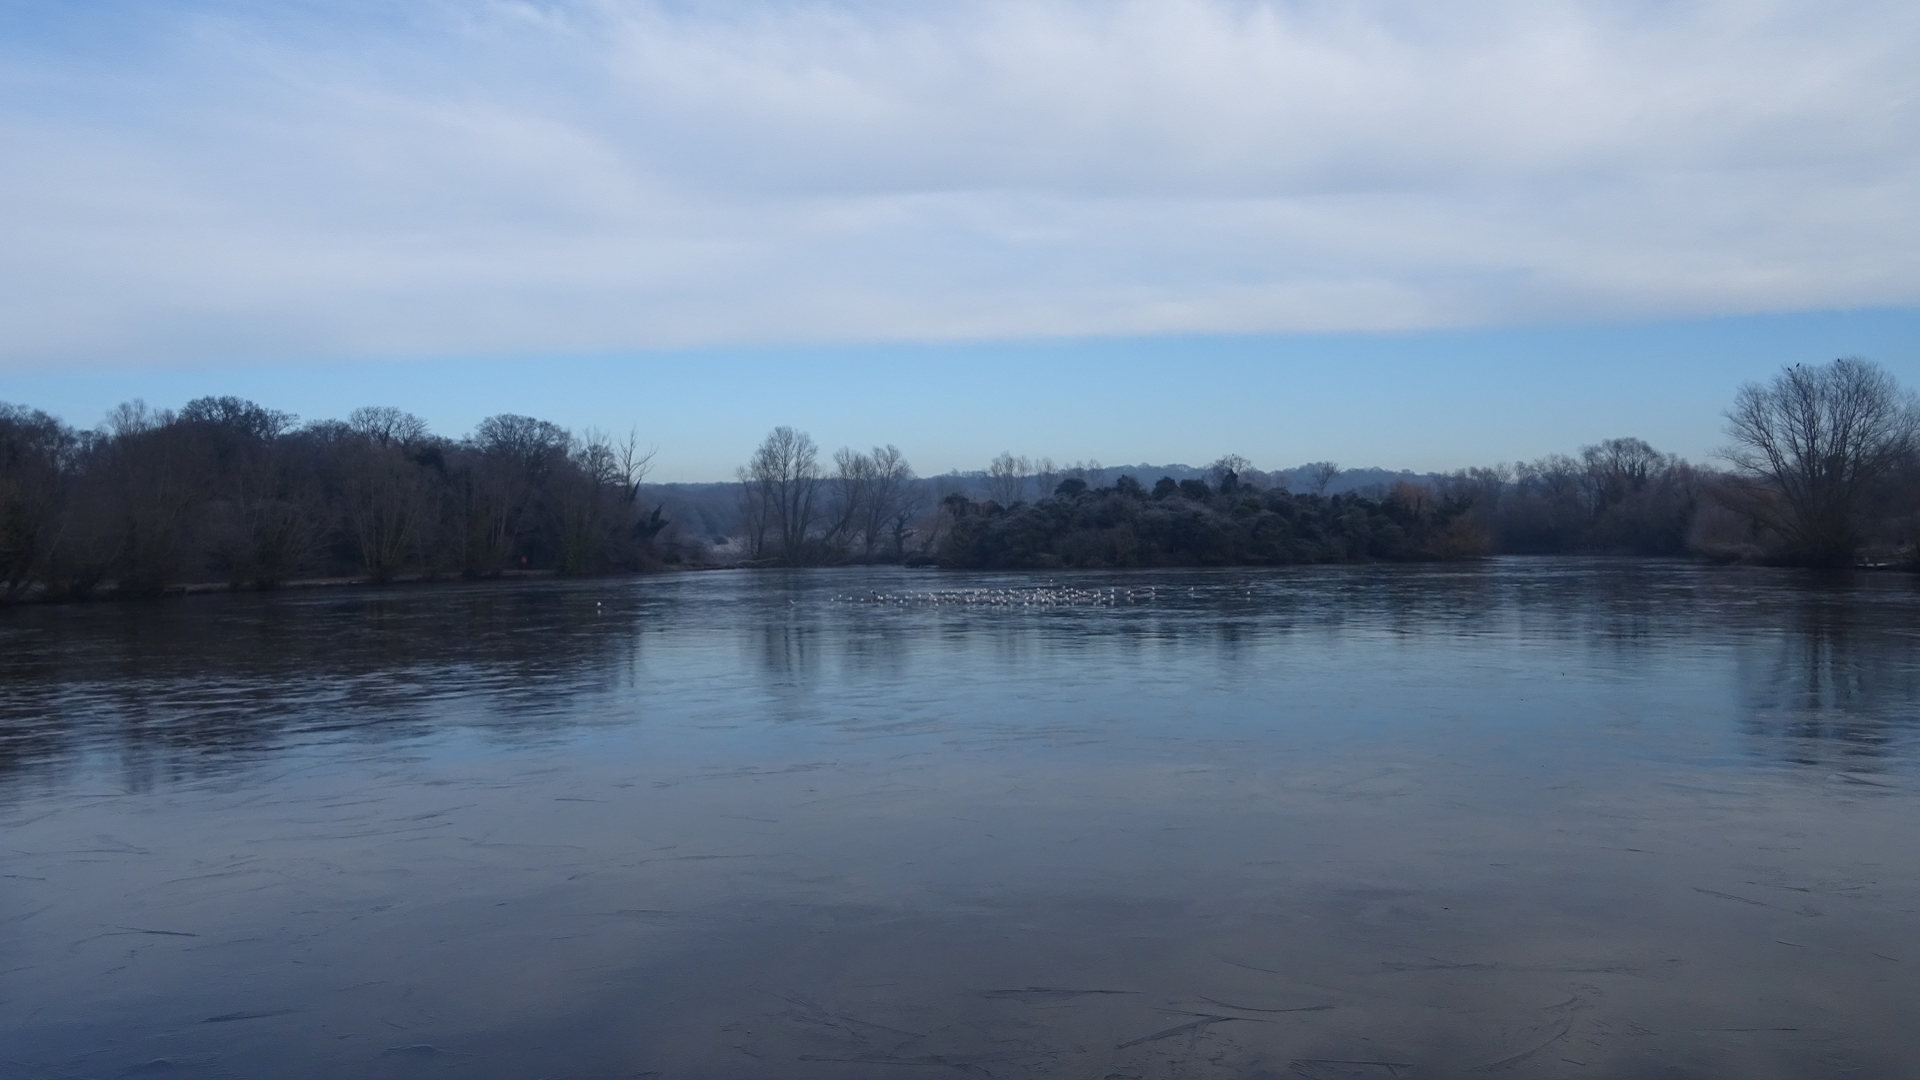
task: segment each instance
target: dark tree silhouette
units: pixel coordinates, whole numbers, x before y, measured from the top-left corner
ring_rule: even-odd
[[[1920,421],[1920,408],[1881,367],[1860,358],[1843,358],[1822,366],[1788,366],[1768,384],[1751,383],[1741,388],[1727,417],[1732,444],[1725,456],[1750,484],[1736,495],[1741,510],[1779,534],[1788,560],[1815,565],[1843,565],[1853,561],[1862,537],[1861,511],[1868,493],[1911,455]]]

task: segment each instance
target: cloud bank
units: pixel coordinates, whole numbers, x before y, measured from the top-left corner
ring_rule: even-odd
[[[1106,0],[433,2],[409,5],[343,3],[19,4],[0,32],[0,366],[184,360],[554,353],[705,344],[952,339],[1222,331],[1376,330],[1705,315],[1920,303],[1920,7],[1909,3],[1713,2]]]

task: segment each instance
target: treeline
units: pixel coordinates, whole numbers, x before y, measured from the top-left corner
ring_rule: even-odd
[[[1567,455],[1335,493],[1340,467],[1321,461],[1290,474],[1261,472],[1236,454],[1215,461],[1203,478],[1162,476],[1150,489],[1130,473],[1109,481],[1098,463],[1064,467],[1003,452],[986,467],[932,501],[892,447],[866,455],[840,451],[837,474],[825,474],[811,438],[788,427],[775,430],[740,474],[741,501],[753,560],[792,565],[883,558],[970,568],[1207,565],[1446,559],[1490,553],[1680,555],[1806,565],[1847,565],[1863,559],[1920,565],[1920,406],[1875,364],[1848,357],[1823,365],[1789,367],[1768,383],[1743,386],[1727,415],[1727,471],[1699,467],[1635,438],[1610,439]],[[870,479],[883,459],[885,483]]]
[[[1090,463],[1059,467],[1002,453],[981,473],[920,479],[896,446],[837,451],[828,462],[805,432],[777,427],[739,471],[727,505],[705,505],[656,489],[697,512],[678,525],[641,497],[651,455],[631,436],[619,441],[508,413],[490,418],[463,439],[434,435],[420,419],[393,408],[360,408],[347,419],[308,423],[237,397],[199,398],[174,413],[125,404],[98,430],[76,430],[41,412],[0,403],[0,600],[156,595],[187,582],[265,588],[300,578],[488,577],[521,570],[576,574],[636,570],[682,560],[730,566],[897,562],[974,568],[1206,565],[1449,559],[1491,553],[1683,555],[1809,565],[1920,562],[1920,406],[1875,364],[1845,359],[1784,370],[1768,383],[1743,386],[1727,414],[1726,470],[1698,467],[1631,437],[1607,440],[1569,456],[1352,488],[1331,461],[1275,473],[1228,454],[1198,476],[1143,478]]]
[[[349,575],[383,582],[406,576],[486,577],[526,568],[572,574],[640,568],[655,562],[651,544],[666,522],[640,504],[640,487],[650,459],[631,436],[619,442],[593,432],[580,437],[548,422],[509,413],[489,418],[463,440],[434,435],[419,418],[392,408],[362,408],[347,419],[298,424],[294,416],[233,397],[195,399],[177,412],[151,410],[139,402],[119,407],[99,430],[76,430],[39,411],[0,403],[0,599],[155,595],[186,582],[224,582],[237,587],[269,587],[303,577]]]
[[[1422,484],[1400,480],[1369,490],[1325,494],[1341,471],[1332,462],[1310,466],[1298,476],[1252,470],[1244,459],[1231,454],[1214,463],[1207,479],[1161,477],[1150,490],[1130,475],[1099,488],[1069,477],[1044,498],[1005,505],[996,499],[949,495],[941,504],[948,519],[930,558],[944,566],[968,567],[1164,566],[1445,560],[1495,553],[1604,553],[1668,555],[1688,552],[1702,497],[1701,476],[1692,466],[1637,439],[1622,438],[1587,447],[1576,458],[1558,454],[1532,463],[1467,470]]]
[[[1472,507],[1467,517],[1488,551],[1519,554],[1582,553],[1677,555],[1690,550],[1701,501],[1717,477],[1635,438],[1617,438],[1583,448],[1577,456],[1551,455],[1533,462],[1463,470],[1439,482],[1441,490]]]
[[[1061,466],[1002,453],[982,473],[918,480],[893,446],[864,454],[842,449],[828,469],[810,436],[783,426],[770,434],[738,477],[738,500],[748,563],[790,565],[891,561],[965,568],[1105,567],[1441,560],[1496,553],[1600,553],[1674,555],[1694,550],[1702,501],[1724,480],[1632,437],[1529,463],[1468,470],[1418,483],[1401,479],[1358,490],[1330,492],[1343,470],[1327,461],[1289,473],[1258,471],[1245,458],[1229,454],[1184,480],[1162,475],[1149,489],[1138,477],[1092,465]]]
[[[1310,480],[1316,491],[1295,496],[1283,477],[1262,473],[1232,454],[1211,465],[1208,480],[1161,478],[1150,491],[1129,473],[1097,487],[1084,478],[1101,473],[1099,465],[1054,466],[1001,454],[980,477],[917,478],[897,447],[837,451],[829,470],[811,437],[788,426],[771,432],[736,478],[746,562],[794,566],[855,562],[899,562],[960,568],[1028,568],[1259,564],[1339,561],[1446,559],[1483,553],[1487,546],[1469,522],[1470,498],[1409,483],[1396,483],[1376,497],[1353,493],[1321,495],[1338,470],[1329,465]],[[1029,502],[1025,495],[1036,490],[1050,493]]]

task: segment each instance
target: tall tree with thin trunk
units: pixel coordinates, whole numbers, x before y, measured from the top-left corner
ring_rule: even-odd
[[[810,539],[817,514],[820,481],[817,444],[807,434],[782,425],[772,430],[740,473],[743,509],[749,523],[750,546],[755,557],[770,557],[794,566],[811,560]]]
[[[989,496],[1003,506],[1011,506],[1024,501],[1031,464],[1025,457],[1017,457],[1009,452],[1003,452],[991,461],[987,473]]]
[[[883,537],[894,547],[894,557],[900,557],[906,521],[917,513],[917,506],[912,499],[914,472],[897,446],[890,444],[884,447],[875,447],[868,457],[870,469],[860,531],[863,542],[862,556],[865,561],[872,562]]]
[[[835,452],[836,475],[832,478],[828,514],[821,542],[830,552],[844,553],[856,546],[859,531],[869,499],[875,464],[868,455],[844,447]]]

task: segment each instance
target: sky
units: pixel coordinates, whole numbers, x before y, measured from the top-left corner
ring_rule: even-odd
[[[315,419],[371,403],[401,405],[453,433],[504,410],[625,432],[659,446],[658,479],[722,479],[774,423],[806,428],[826,447],[896,442],[923,473],[978,467],[1000,450],[1061,460],[1203,462],[1230,450],[1271,468],[1317,459],[1427,470],[1525,458],[1627,433],[1698,459],[1712,454],[1733,389],[1788,364],[1864,354],[1920,387],[1920,5],[1907,2],[1458,0],[1100,0],[550,0],[14,1],[0,7],[0,396],[88,426],[128,397],[172,407],[203,393],[237,393]]]

